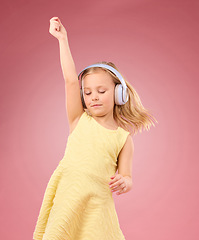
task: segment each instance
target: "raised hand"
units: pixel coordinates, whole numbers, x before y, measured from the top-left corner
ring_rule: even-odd
[[[51,34],[59,40],[66,38],[67,38],[67,33],[59,18],[57,17],[52,17],[50,20],[50,25],[49,30],[50,34]]]

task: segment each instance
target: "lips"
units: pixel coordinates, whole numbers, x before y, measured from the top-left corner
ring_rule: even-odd
[[[91,107],[98,106],[102,106],[99,104],[94,104],[96,105],[92,105]]]

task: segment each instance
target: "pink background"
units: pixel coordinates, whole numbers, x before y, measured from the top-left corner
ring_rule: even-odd
[[[1,117],[0,124],[1,146],[0,190],[0,229],[0,239],[26,240],[31,239],[39,212],[45,189],[52,173],[63,156],[69,132],[65,106],[65,96],[64,81],[60,64],[58,42],[49,32],[49,21],[51,17],[58,16],[68,32],[69,42],[78,73],[87,65],[104,60],[114,62],[121,72],[134,87],[138,93],[144,106],[152,112],[159,123],[148,132],[146,131],[133,137],[135,148],[133,163],[133,187],[132,191],[122,195],[113,194],[121,228],[127,240],[197,240],[199,233],[199,198],[198,123],[199,119],[198,106],[198,75],[199,34],[198,30],[199,10],[198,1],[190,1],[131,0],[109,1],[105,0],[95,1],[88,0],[84,1],[41,1],[14,0],[1,2],[0,26],[1,30],[0,46],[1,68],[0,77]]]

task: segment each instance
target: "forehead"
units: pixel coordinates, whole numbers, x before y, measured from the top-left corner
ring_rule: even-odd
[[[108,87],[109,85],[109,87],[114,86],[114,83],[111,76],[107,73],[103,71],[97,71],[99,72],[91,73],[90,73],[83,78],[82,80],[84,88],[92,88],[102,86]]]

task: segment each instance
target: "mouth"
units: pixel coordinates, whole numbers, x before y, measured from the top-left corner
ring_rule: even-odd
[[[97,107],[102,105],[99,104],[95,104],[95,105],[90,106],[92,107]]]

